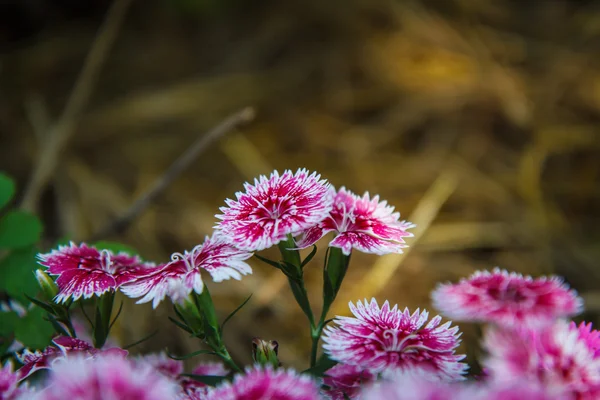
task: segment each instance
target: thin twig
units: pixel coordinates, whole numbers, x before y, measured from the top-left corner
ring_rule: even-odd
[[[119,217],[93,235],[89,240],[93,242],[111,235],[112,234],[121,232],[130,225],[132,221],[156,199],[192,162],[216,140],[237,127],[252,120],[255,114],[254,109],[248,107],[228,117],[207,133],[203,135],[165,171],[162,175],[157,178],[149,189],[139,196],[137,200]]]
[[[36,207],[40,194],[57,166],[60,154],[74,131],[80,115],[87,105],[99,76],[101,69],[114,42],[132,0],[115,0],[110,8],[86,58],[83,66],[61,115],[45,137],[46,141],[35,167],[21,203],[22,208],[32,212]]]

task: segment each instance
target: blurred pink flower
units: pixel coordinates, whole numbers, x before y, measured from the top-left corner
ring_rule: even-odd
[[[329,215],[317,225],[306,230],[297,242],[298,248],[305,248],[314,244],[325,235],[330,232],[335,232],[336,236],[328,245],[341,248],[345,255],[350,255],[352,248],[363,252],[381,255],[391,253],[402,253],[402,248],[407,247],[403,238],[414,236],[407,230],[415,227],[411,222],[399,221],[400,214],[394,211],[394,207],[388,206],[386,201],[380,201],[379,196],[375,196],[371,199],[367,192],[361,197],[341,187],[335,196],[333,207]]]
[[[20,379],[18,374],[14,372],[12,362],[8,360],[0,370],[0,400],[10,400],[25,399],[31,395],[29,387],[25,384],[18,385]]]
[[[484,361],[484,365],[487,369],[491,380],[500,385],[507,384],[520,380],[527,380],[531,382],[537,382],[549,390],[562,391],[573,394],[579,400],[600,398],[600,359],[595,357],[595,353],[588,345],[585,338],[580,337],[580,331],[574,326],[570,327],[565,321],[558,321],[554,324],[535,329],[525,328],[496,328],[488,330],[484,338],[484,346],[488,353],[488,357]]]
[[[401,375],[392,380],[383,380],[365,388],[360,397],[361,400],[462,400],[485,400],[475,397],[476,391],[472,388],[461,383],[433,382],[418,376],[410,375]]]
[[[35,372],[41,369],[48,369],[54,360],[67,357],[71,355],[76,354],[90,358],[96,357],[100,354],[111,354],[115,356],[127,357],[128,351],[118,348],[109,348],[105,350],[100,350],[95,348],[89,343],[80,339],[73,338],[65,336],[59,336],[53,339],[53,344],[42,351],[37,351],[33,352],[26,348],[22,353],[17,355],[17,359],[24,365],[17,371],[20,380],[25,379]]]
[[[292,370],[279,369],[275,370],[269,367],[265,368],[256,366],[252,368],[247,368],[244,374],[239,374],[235,376],[233,382],[226,382],[209,391],[206,400],[320,400],[319,391],[316,383],[308,375],[300,375]]]
[[[78,246],[71,241],[70,245],[61,246],[47,254],[38,254],[39,263],[47,268],[47,272],[52,275],[58,275],[56,283],[60,290],[55,300],[57,302],[65,302],[70,298],[77,300],[82,297],[89,298],[94,295],[99,296],[109,291],[114,291],[122,285],[145,273],[149,264],[144,264],[138,256],[131,256],[124,253],[115,254],[108,250],[99,250],[84,243]]]
[[[525,325],[534,326],[543,323],[551,322],[557,318],[576,315],[582,311],[582,300],[558,277],[543,277],[534,279],[529,276],[509,272],[495,268],[492,272],[486,271],[477,271],[467,279],[462,279],[458,284],[443,284],[437,287],[432,293],[433,304],[442,314],[455,320],[485,322],[490,322],[508,326]]]
[[[329,190],[330,185],[316,173],[309,174],[308,170],[300,169],[294,174],[288,169],[281,175],[275,170],[269,178],[262,175],[254,181],[254,186],[249,183],[244,184],[245,192],[236,192],[236,200],[226,199],[226,207],[220,208],[223,214],[215,216],[221,220],[216,226],[236,247],[249,251],[259,251],[270,247],[285,239],[288,234],[295,235],[321,222],[330,212],[333,199]]]
[[[201,270],[206,270],[216,283],[231,278],[240,280],[242,276],[252,273],[251,267],[245,262],[252,254],[235,248],[221,235],[217,233],[210,237],[206,236],[204,244],[194,247],[191,252],[175,253],[171,256],[172,262],[154,267],[149,274],[134,280],[124,285],[120,290],[131,298],[143,297],[137,303],[153,302],[154,309],[168,295],[174,302],[180,302],[193,292],[201,293],[204,286],[201,275]]]
[[[570,322],[570,330],[577,330],[579,334],[579,338],[584,341],[594,356],[594,358],[598,358],[600,355],[600,331],[592,329],[592,323],[581,322],[578,327],[574,322]]]
[[[35,400],[63,400],[68,399],[87,400],[110,399],[161,400],[176,398],[178,388],[176,383],[155,371],[150,365],[146,366],[134,363],[124,358],[111,355],[106,355],[91,359],[80,357],[73,357],[53,363],[47,388],[39,393]]]
[[[493,383],[480,386],[469,400],[524,400],[575,400],[575,397],[570,394],[563,391],[546,387],[536,382],[522,380],[513,383],[493,384]]]
[[[323,380],[323,384],[329,387],[322,391],[326,397],[332,400],[359,399],[361,390],[376,380],[376,376],[372,372],[363,369],[357,366],[344,364],[338,364],[326,371]]]
[[[178,395],[177,399],[188,400],[197,400],[204,399],[209,387],[203,383],[183,374],[184,372],[184,365],[182,361],[171,359],[164,353],[156,353],[142,356],[137,358],[135,362],[142,366],[150,366],[156,371],[178,383],[179,387]],[[221,363],[201,363],[194,368],[191,374],[203,376],[228,376],[229,370]]]
[[[187,376],[180,376],[179,380],[184,396],[182,398],[192,400],[204,400],[210,387],[199,381]],[[214,362],[212,363],[202,363],[197,365],[192,371],[192,375],[207,376],[219,376],[226,377],[230,372],[222,363]]]
[[[341,363],[359,366],[372,372],[387,374],[400,371],[409,372],[416,370],[446,380],[460,380],[468,367],[460,361],[466,356],[453,354],[460,343],[458,327],[450,327],[450,322],[440,325],[441,317],[437,316],[433,318],[424,326],[428,319],[428,312],[417,310],[411,315],[408,309],[400,311],[396,305],[391,309],[387,300],[380,309],[374,298],[370,303],[358,301],[356,306],[350,303],[350,309],[355,317],[337,317],[335,320],[339,327],[325,327],[323,338],[325,352],[333,359]]]

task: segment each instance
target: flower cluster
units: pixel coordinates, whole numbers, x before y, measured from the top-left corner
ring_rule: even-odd
[[[15,372],[11,360],[0,369],[0,400],[111,399],[238,400],[377,400],[490,400],[600,400],[600,333],[589,323],[576,324],[565,320],[583,311],[582,299],[558,277],[530,277],[498,269],[477,272],[455,284],[441,284],[431,294],[433,304],[440,314],[457,322],[484,323],[482,376],[470,376],[465,355],[457,354],[461,340],[458,326],[424,309],[411,310],[374,299],[349,303],[350,316],[338,316],[328,321],[327,314],[342,285],[353,251],[379,255],[403,252],[413,224],[400,219],[400,214],[377,196],[357,195],[344,188],[336,189],[318,174],[302,169],[261,176],[224,203],[214,232],[191,250],[173,253],[169,262],[154,264],[135,256],[87,244],[69,244],[38,256],[44,269],[36,273],[42,292],[33,302],[46,312],[57,333],[48,347],[1,355],[21,364]],[[279,342],[253,338],[253,364],[244,367],[237,364],[223,340],[224,323],[242,308],[245,302],[221,322],[204,279],[208,274],[214,283],[230,279],[239,280],[253,272],[247,260],[253,257],[282,271],[288,279],[294,298],[307,317],[312,344],[309,368],[302,372],[281,364],[278,356]],[[107,346],[110,330],[120,312],[113,312],[113,301],[117,291],[155,308],[168,298],[174,305],[176,317],[169,319],[206,348],[179,358],[162,353],[131,357],[127,350]],[[320,314],[314,314],[304,280],[304,267],[314,257],[317,247],[303,260],[299,250],[313,245],[331,233],[323,274],[323,306]],[[221,362],[200,363],[187,374],[182,360],[200,354],[216,356]],[[76,303],[93,328],[89,336],[73,316]],[[277,245],[282,259],[273,261],[254,253]],[[84,311],[93,307],[93,321]]]

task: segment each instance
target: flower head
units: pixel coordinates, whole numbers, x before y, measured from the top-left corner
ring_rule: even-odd
[[[48,387],[40,393],[36,400],[54,400],[75,399],[82,400],[115,399],[156,400],[174,399],[177,393],[177,385],[171,380],[157,372],[150,366],[144,366],[130,361],[124,358],[112,356],[102,356],[95,359],[88,359],[81,357],[73,357],[53,363]]]
[[[294,174],[288,169],[281,175],[275,170],[269,178],[262,175],[254,181],[254,185],[248,183],[244,184],[245,192],[236,192],[236,200],[226,199],[226,207],[220,208],[223,214],[215,216],[221,220],[216,227],[238,248],[250,251],[259,251],[270,247],[285,239],[287,235],[295,235],[317,224],[325,218],[331,209],[333,199],[329,190],[329,184],[316,173],[311,174],[305,169],[300,169]]]
[[[65,302],[70,298],[77,300],[82,297],[89,298],[94,295],[99,296],[109,291],[117,289],[123,284],[132,280],[138,276],[145,273],[148,264],[144,264],[140,258],[123,253],[115,254],[108,250],[99,250],[84,243],[78,246],[71,241],[70,245],[62,246],[46,254],[38,254],[40,264],[46,267],[49,274],[58,275],[56,282],[60,290],[55,300],[59,302]]]
[[[394,211],[394,207],[389,206],[386,201],[380,201],[378,196],[374,196],[371,200],[369,193],[365,193],[362,198],[342,187],[335,195],[333,207],[329,215],[317,225],[309,228],[297,242],[298,248],[305,248],[311,246],[329,232],[335,232],[336,236],[328,245],[341,248],[344,254],[349,255],[353,247],[361,252],[377,254],[402,253],[402,248],[407,247],[403,238],[414,236],[407,230],[416,226],[409,222],[399,220],[400,214]]]
[[[559,392],[564,391],[575,395],[577,399],[597,399],[600,394],[600,359],[595,357],[594,351],[588,347],[585,338],[581,338],[579,330],[575,327],[570,327],[565,321],[559,321],[552,325],[546,325],[538,329],[524,328],[499,328],[491,329],[485,334],[484,345],[489,355],[483,364],[488,370],[491,379],[499,384],[510,383],[522,379],[538,383],[549,389]]]
[[[0,367],[0,400],[16,400],[29,393],[29,389],[28,386],[23,384],[19,386],[19,375],[14,372],[12,362],[8,361],[3,367]]]
[[[184,367],[183,362],[181,361],[170,358],[164,353],[156,353],[152,354],[147,354],[143,356],[136,359],[136,362],[142,365],[150,366],[162,374],[170,378],[176,378],[183,373]]]
[[[326,371],[323,380],[323,384],[327,387],[324,391],[325,396],[332,400],[358,399],[363,388],[375,381],[376,377],[372,372],[363,369],[357,366],[344,364],[338,364]]]
[[[319,400],[319,392],[316,383],[308,376],[298,374],[292,370],[279,369],[275,370],[269,367],[265,368],[254,366],[256,367],[246,369],[245,374],[239,374],[235,376],[233,382],[224,383],[209,391],[206,400]]]
[[[396,304],[392,309],[387,300],[380,309],[374,298],[370,303],[358,301],[356,307],[350,302],[350,309],[355,317],[336,317],[337,327],[326,327],[323,338],[325,352],[333,359],[342,363],[359,366],[375,373],[383,372],[387,374],[396,371],[410,372],[416,370],[442,379],[451,380],[461,379],[468,365],[460,362],[465,356],[453,354],[460,343],[458,327],[450,327],[450,322],[440,325],[441,317],[437,316],[428,321],[428,311],[416,311],[411,315],[407,308],[400,312]]]
[[[153,302],[154,309],[167,295],[175,302],[180,302],[193,292],[201,293],[204,286],[201,275],[201,270],[206,270],[212,277],[217,282],[232,278],[239,280],[244,275],[252,273],[251,267],[245,261],[253,255],[233,247],[223,235],[215,234],[211,237],[206,237],[204,243],[195,247],[191,252],[175,253],[171,256],[172,262],[155,267],[146,275],[124,285],[120,290],[128,296],[133,298],[142,297],[137,303]]]
[[[584,341],[595,358],[600,358],[600,331],[592,329],[592,323],[581,322],[578,327],[574,322],[570,322],[570,330],[577,330],[579,334],[579,338]]]
[[[470,399],[483,400],[520,400],[524,399],[531,400],[575,400],[574,397],[564,391],[546,387],[536,382],[532,382],[523,380],[520,380],[513,383],[506,383],[502,384],[492,383],[480,386]]]
[[[184,399],[195,400],[205,400],[210,387],[199,381],[187,376],[180,376],[178,380],[181,387]],[[224,377],[228,375],[230,371],[221,363],[200,363],[192,371],[192,375],[205,376],[210,376],[214,377],[217,376]]]
[[[95,348],[89,343],[83,340],[64,336],[59,336],[53,339],[53,344],[42,351],[37,351],[33,352],[26,348],[17,358],[23,366],[17,371],[19,375],[20,380],[27,378],[35,372],[41,369],[48,369],[54,360],[64,358],[76,354],[83,357],[93,358],[101,354],[110,354],[117,356],[125,357],[129,353],[125,350],[117,348],[111,348],[104,350],[100,350]]]
[[[388,400],[484,400],[474,396],[475,392],[473,389],[462,384],[452,384],[445,382],[432,382],[427,379],[412,375],[400,375],[391,380],[386,380],[378,382],[366,388],[361,395],[361,400],[379,400],[383,399]]]
[[[458,284],[442,284],[432,294],[434,306],[446,316],[455,320],[489,322],[510,326],[523,325],[534,325],[550,322],[557,318],[571,316],[579,313],[582,309],[582,300],[559,277],[543,277],[535,279],[529,276],[509,272],[495,268],[492,272],[486,271],[477,271],[470,278],[461,280]]]

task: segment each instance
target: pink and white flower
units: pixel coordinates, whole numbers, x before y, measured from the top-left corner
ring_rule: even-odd
[[[376,375],[369,371],[353,365],[342,364],[338,364],[326,371],[323,380],[323,384],[328,388],[323,391],[326,397],[332,400],[359,399],[361,390],[375,381]]]
[[[132,280],[139,276],[144,274],[149,264],[144,264],[140,258],[123,253],[115,254],[108,250],[99,250],[84,243],[77,245],[71,241],[70,245],[61,246],[47,254],[38,254],[39,263],[47,268],[47,272],[52,275],[57,275],[56,283],[60,290],[55,300],[57,302],[65,302],[69,299],[77,300],[82,297],[87,299],[95,295],[100,296],[107,292],[116,290],[123,284]]]
[[[180,376],[179,380],[182,390],[184,400],[205,400],[205,399],[210,388],[209,386],[199,381],[187,376]],[[224,377],[228,375],[230,371],[221,363],[201,363],[192,370],[192,375],[205,376],[217,376]]]
[[[157,400],[172,399],[176,397],[178,388],[176,383],[155,371],[151,366],[145,366],[134,363],[124,358],[110,355],[91,359],[80,357],[73,357],[53,363],[47,388],[39,393],[35,400],[57,400],[72,399],[83,400],[116,399]]]
[[[570,327],[565,321],[558,321],[552,325],[546,325],[537,329],[497,328],[488,330],[484,339],[484,345],[489,355],[484,361],[484,365],[487,369],[492,380],[500,385],[520,380],[526,380],[539,383],[549,390],[571,394],[578,400],[596,399],[600,398],[600,358],[595,358],[595,351],[588,346],[586,339],[581,337],[579,329],[575,327]]]
[[[244,183],[245,192],[236,192],[236,200],[226,199],[226,207],[219,208],[223,214],[215,216],[221,220],[215,228],[219,230],[238,248],[249,251],[259,251],[270,247],[285,239],[289,235],[296,235],[322,221],[330,212],[333,200],[327,181],[320,179],[320,175],[314,173],[310,174],[307,169],[300,169],[294,174],[288,169],[281,175],[275,170],[269,178],[261,175],[253,184]]]
[[[53,339],[53,346],[49,346],[42,351],[37,351],[33,352],[26,348],[17,358],[23,366],[17,371],[20,380],[27,378],[35,372],[41,369],[48,369],[54,360],[68,357],[75,354],[89,358],[93,358],[101,354],[111,354],[115,356],[126,357],[128,353],[127,351],[119,348],[109,348],[105,350],[100,350],[95,348],[88,342],[78,339],[65,336],[59,336]]]
[[[158,353],[154,354],[150,354],[137,358],[135,362],[141,365],[150,366],[156,371],[179,384],[178,398],[182,400],[197,400],[204,399],[208,391],[209,387],[203,383],[183,374],[184,372],[184,365],[182,361],[171,359],[164,353]],[[221,363],[201,363],[194,368],[191,374],[203,376],[228,376],[229,370]]]
[[[350,303],[350,309],[355,317],[336,317],[337,327],[325,327],[323,338],[325,352],[333,359],[342,363],[358,366],[374,373],[392,374],[400,371],[408,373],[417,372],[445,380],[460,380],[468,367],[465,363],[459,362],[466,356],[453,354],[460,343],[458,327],[450,327],[450,322],[440,325],[441,317],[436,316],[427,322],[429,315],[427,311],[416,310],[412,315],[407,308],[400,312],[396,304],[392,309],[387,301],[379,308],[376,300],[372,299],[370,303],[358,301],[356,306]]]
[[[477,271],[467,279],[462,279],[458,284],[443,284],[437,287],[432,293],[433,304],[444,315],[455,320],[483,322],[490,322],[507,326],[528,325],[533,326],[545,323],[550,323],[557,318],[576,315],[582,311],[582,299],[557,276],[534,278],[515,273],[511,273],[495,268],[492,272],[486,271]]]
[[[570,330],[577,330],[579,334],[579,338],[584,341],[595,358],[600,358],[600,331],[592,329],[592,323],[581,322],[578,327],[574,322],[570,322]]]
[[[171,257],[172,261],[154,268],[146,275],[125,284],[120,290],[128,296],[134,298],[142,297],[137,303],[153,302],[154,309],[168,295],[174,303],[181,302],[193,292],[201,293],[204,286],[201,274],[201,270],[207,271],[216,283],[232,278],[238,280],[244,275],[252,273],[251,267],[245,261],[253,255],[232,246],[226,238],[219,234],[215,234],[211,237],[206,237],[204,243],[195,247],[190,252],[174,253]]]
[[[361,197],[349,191],[342,187],[335,195],[333,208],[328,216],[318,224],[306,230],[297,242],[298,248],[305,248],[311,246],[328,233],[336,232],[335,238],[330,242],[329,246],[341,248],[345,255],[350,255],[352,248],[362,252],[381,255],[391,253],[401,253],[403,248],[407,247],[403,238],[414,236],[407,230],[416,226],[409,222],[399,220],[400,214],[394,211],[394,207],[387,205],[387,201],[380,201],[379,196],[375,196],[371,199],[368,192]]]
[[[299,374],[292,370],[265,368],[256,366],[252,368],[247,368],[244,374],[239,374],[235,376],[233,382],[226,382],[209,391],[206,400],[245,400],[249,399],[256,400],[319,400],[319,391],[315,382],[308,376]]]
[[[476,392],[472,387],[469,387],[461,383],[435,382],[412,375],[401,375],[392,380],[384,380],[376,383],[366,388],[361,394],[360,400],[463,400],[484,400],[475,396]]]
[[[472,397],[465,397],[464,400],[521,400],[525,399],[530,400],[576,400],[572,395],[563,391],[545,387],[539,383],[522,380],[514,383],[493,384],[483,385],[474,393]]]
[[[11,400],[24,399],[31,394],[30,390],[26,384],[19,385],[19,375],[14,372],[12,362],[8,361],[4,366],[0,368],[0,400]]]

